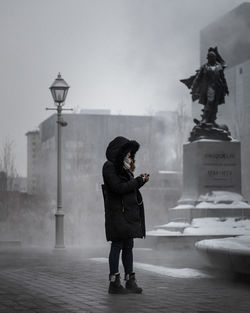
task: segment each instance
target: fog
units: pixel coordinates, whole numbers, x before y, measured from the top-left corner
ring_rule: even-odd
[[[7,136],[14,140],[18,174],[26,175],[26,132],[37,128],[41,121],[48,117],[49,113],[45,111],[45,107],[54,105],[48,89],[59,71],[71,87],[67,100],[67,107],[73,107],[77,111],[83,108],[104,108],[111,109],[113,113],[128,114],[150,114],[163,109],[175,109],[181,97],[187,97],[186,90],[180,85],[179,80],[193,72],[199,64],[199,33],[201,29],[242,2],[238,0],[203,1],[195,0],[162,1],[143,0],[108,0],[104,1],[60,0],[49,1],[27,0],[0,0],[0,37],[3,45],[0,52],[1,72],[1,113],[0,128],[2,142]]]
[[[2,48],[0,52],[1,72],[1,114],[0,127],[2,143],[7,136],[14,140],[17,170],[20,175],[26,175],[26,132],[37,128],[50,115],[44,108],[53,105],[51,96],[48,88],[59,71],[70,86],[66,104],[66,108],[74,108],[74,113],[78,113],[82,109],[110,109],[113,114],[153,116],[159,111],[180,111],[180,105],[184,106],[185,115],[191,115],[191,100],[188,90],[178,81],[194,73],[200,64],[200,45],[199,40],[200,30],[240,4],[240,0],[201,1],[197,0],[108,0],[104,1],[60,0],[49,1],[27,0],[0,0],[0,35],[2,39]],[[169,127],[170,117],[158,116],[158,123],[156,128],[145,128],[145,132],[121,125],[110,125],[109,132],[100,131],[103,136],[98,142],[99,147],[95,148],[96,143],[93,139],[92,129],[83,132],[76,128],[72,138],[80,144],[74,147],[64,147],[63,154],[71,154],[73,164],[81,163],[83,168],[72,169],[70,176],[65,175],[67,167],[63,168],[63,208],[65,212],[65,245],[78,245],[105,242],[104,225],[104,206],[100,187],[102,182],[101,170],[105,157],[105,150],[108,142],[118,134],[140,142],[142,148],[138,153],[136,175],[146,171],[152,173],[149,184],[142,191],[145,200],[146,220],[148,228],[167,220],[167,209],[176,203],[180,195],[181,187],[177,175],[172,186],[167,176],[161,176],[157,174],[159,170],[172,171],[181,171],[181,146],[187,140],[191,121],[177,120]],[[51,245],[54,241],[54,215],[56,208],[56,151],[53,137],[43,155],[39,170],[44,192],[28,200],[16,198],[7,201],[1,222],[1,235],[4,240],[22,239],[25,244],[36,244]],[[70,123],[63,131],[64,137],[74,125]],[[239,29],[243,29],[239,20]]]

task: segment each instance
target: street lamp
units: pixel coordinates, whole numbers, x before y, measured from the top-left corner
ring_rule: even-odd
[[[54,102],[58,104],[59,105],[63,105],[64,103],[68,92],[69,86],[61,76],[60,72],[57,77],[49,89],[51,90],[52,96],[54,100]]]
[[[62,207],[62,191],[61,170],[61,127],[67,126],[67,124],[62,118],[62,110],[73,110],[71,109],[64,109],[63,106],[68,92],[69,86],[61,76],[60,72],[57,77],[53,83],[49,88],[50,90],[56,106],[56,108],[46,108],[46,110],[57,110],[57,210],[55,214],[55,248],[64,248],[64,213]]]

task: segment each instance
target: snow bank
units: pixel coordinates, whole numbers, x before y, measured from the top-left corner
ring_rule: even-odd
[[[191,225],[187,223],[171,222],[167,224],[162,225],[157,229],[147,232],[147,235],[152,236],[192,236],[215,235],[225,235],[229,236],[234,235],[250,235],[250,220],[246,219],[234,218],[197,218],[193,220]],[[184,231],[172,231],[163,228],[175,228],[176,224],[176,228],[185,226]]]
[[[154,226],[154,229],[160,228],[168,230],[168,228],[184,228],[188,226],[190,226],[190,224],[185,222],[169,222],[169,223],[161,225],[158,225]]]
[[[182,236],[182,233],[179,231],[172,231],[159,228],[159,229],[148,231],[147,234],[149,236]]]
[[[175,206],[177,207],[172,208],[170,208],[175,210],[178,209],[176,210],[181,209],[192,209],[196,207],[193,205],[185,204],[181,204],[179,205]]]
[[[178,227],[182,228],[180,227],[186,227],[190,226],[190,224],[185,222],[170,222],[168,223],[160,226],[165,227],[174,227],[174,228]]]
[[[205,202],[222,203],[235,202],[235,203],[239,202],[244,201],[244,198],[240,194],[232,192],[224,191],[212,191],[212,192],[202,195],[198,198],[198,201]]]
[[[245,200],[242,195],[237,193],[225,191],[212,191],[210,192],[199,196],[197,205],[185,204],[180,204],[172,208],[170,210],[187,209],[239,209],[250,208],[250,206]],[[186,201],[188,201],[187,198]]]
[[[241,235],[250,234],[250,220],[240,220],[236,218],[226,218],[222,219],[218,218],[201,218],[197,219],[193,219],[191,227],[189,227],[185,228],[184,233],[186,235]]]
[[[214,203],[203,201],[196,205],[196,209],[232,209],[239,209],[250,208],[250,205],[245,202],[239,201],[235,201],[231,203]]]
[[[239,253],[248,254],[250,255],[250,235],[246,236],[232,237],[227,238],[203,240],[196,243],[196,247],[201,249],[216,250],[226,251],[230,253],[234,253],[235,252]]]

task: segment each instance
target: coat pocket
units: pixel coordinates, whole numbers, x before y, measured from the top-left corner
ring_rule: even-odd
[[[132,192],[128,194],[121,197],[122,205],[122,212],[126,220],[130,223],[139,222],[140,220],[140,207],[137,201],[136,192]]]
[[[132,207],[128,207],[124,206],[123,211],[122,213],[126,221],[129,223],[139,222],[140,220],[140,210],[138,205]]]

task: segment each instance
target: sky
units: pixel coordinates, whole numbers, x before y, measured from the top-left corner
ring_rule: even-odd
[[[17,170],[20,175],[26,176],[27,146],[25,133],[37,129],[40,123],[52,114],[44,108],[54,106],[49,88],[59,71],[70,87],[65,106],[78,112],[82,109],[110,109],[113,114],[148,115],[160,110],[175,110],[180,102],[188,96],[187,89],[178,80],[190,76],[199,65],[199,34],[200,30],[243,2],[238,0],[90,0],[0,0],[0,38],[1,42],[0,57],[0,82],[1,99],[0,130],[0,148],[7,139],[14,141],[14,152]]]

